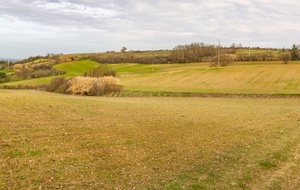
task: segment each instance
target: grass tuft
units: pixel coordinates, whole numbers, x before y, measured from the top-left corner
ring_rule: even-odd
[[[272,161],[268,160],[262,160],[264,161],[260,161],[259,163],[260,167],[261,165],[263,168],[270,169],[278,166]]]

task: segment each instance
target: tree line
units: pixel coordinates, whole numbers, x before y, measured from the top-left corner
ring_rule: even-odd
[[[115,53],[93,54],[92,59],[100,63],[137,63],[152,64],[179,63],[204,62],[212,62],[214,66],[218,59],[219,59],[220,64],[224,66],[233,61],[239,61],[243,62],[250,61],[272,61],[289,60],[289,55],[291,56],[290,60],[298,60],[300,59],[298,47],[295,45],[290,49],[285,49],[281,50],[273,48],[245,47],[233,45],[229,47],[220,47],[215,45],[207,44],[201,42],[199,43],[194,43],[183,45],[178,45],[171,50],[162,50],[158,53],[153,52],[148,54],[143,54],[143,51],[132,51],[126,52],[127,48],[125,47],[122,48],[120,53],[113,52]],[[249,48],[249,54],[237,54],[237,50],[243,50],[247,51]],[[250,50],[255,52],[256,51],[266,52],[264,53],[251,53],[250,55]],[[267,53],[270,51],[278,52],[280,53]]]

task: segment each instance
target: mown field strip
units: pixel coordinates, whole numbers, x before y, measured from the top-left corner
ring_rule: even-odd
[[[127,76],[121,78],[122,83],[125,87],[126,90],[149,91],[187,92],[214,93],[240,93],[273,94],[277,93],[290,94],[296,94],[300,92],[300,76],[297,74],[300,70],[300,65],[296,64],[292,65],[270,65],[266,64],[256,65],[248,65],[230,66],[218,69],[209,67],[202,64],[183,64],[174,70],[174,66],[169,70],[165,68],[159,72],[153,74],[149,73],[144,75],[131,75],[127,74]]]

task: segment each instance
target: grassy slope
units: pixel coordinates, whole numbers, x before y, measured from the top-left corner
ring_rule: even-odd
[[[68,62],[60,64],[55,65],[54,68],[61,70],[67,71],[65,76],[82,76],[84,72],[92,68],[94,68],[98,66],[99,65],[97,62],[90,60],[81,60],[83,61],[78,61]]]
[[[94,61],[90,60],[82,60],[80,61],[75,61],[58,64],[53,66],[53,67],[57,69],[66,71],[66,74],[61,76],[71,77],[76,76],[82,76],[85,71],[89,69],[94,68],[98,66],[98,63]],[[53,78],[58,76],[49,76],[51,77],[46,77],[34,79],[24,80],[15,82],[5,83],[8,85],[29,85],[44,84],[48,84],[51,80]]]
[[[288,65],[284,65],[280,62],[245,62],[243,63],[234,63],[230,66],[218,69],[209,67],[209,63],[174,64],[144,65],[146,64],[111,64],[110,66],[116,69],[121,78],[121,82],[127,91],[156,91],[179,92],[210,93],[222,93],[267,94],[298,94],[300,91],[300,75],[296,74],[300,72],[300,62],[292,62]],[[54,66],[55,68],[67,71],[66,77],[82,75],[89,68],[97,67],[98,63],[90,60],[84,60],[59,64]],[[44,78],[28,80],[10,83],[15,85],[20,84],[43,84],[48,83],[54,77],[48,77]]]
[[[181,92],[217,93],[266,93],[270,94],[279,93],[283,93],[287,94],[300,92],[300,75],[297,74],[300,72],[300,64],[296,63],[285,65],[279,62],[261,63],[256,62],[252,63],[234,63],[234,65],[218,69],[209,67],[208,63],[179,64],[165,65],[146,65],[122,64],[114,65],[121,75],[121,80],[126,90],[139,91],[158,91]]]
[[[0,189],[117,189],[261,189],[299,189],[300,161],[299,151],[300,147],[300,113],[300,103],[298,99],[278,99],[170,98],[159,97],[153,98],[143,98],[79,97],[34,91],[18,91],[0,90],[0,99],[5,100],[1,102],[0,113]]]

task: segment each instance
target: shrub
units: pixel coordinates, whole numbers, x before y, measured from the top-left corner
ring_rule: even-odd
[[[52,92],[63,93],[67,93],[67,91],[69,87],[68,83],[68,79],[67,79],[63,77],[55,77],[57,78],[53,78],[50,83],[46,88],[46,91]]]
[[[98,78],[86,77],[77,77],[69,79],[62,77],[53,78],[50,83],[49,85],[45,85],[37,87],[37,89],[45,89],[46,91],[60,93],[69,94],[80,95],[97,96],[122,91],[122,85],[119,84],[119,79],[111,76],[107,76],[105,77]]]
[[[8,82],[9,80],[9,78],[6,73],[1,73],[0,71],[0,83],[4,82]]]
[[[225,67],[226,66],[232,62],[233,61],[233,57],[229,55],[225,54],[221,54],[223,55],[220,55],[219,62],[219,66]],[[217,67],[218,65],[218,57],[215,57],[213,64],[212,62],[211,65],[213,67]]]
[[[82,95],[97,96],[113,92],[119,92],[122,90],[122,86],[119,83],[119,79],[111,76],[108,76],[99,78],[83,77],[76,77],[72,79],[68,82],[70,87],[68,88],[68,92],[72,94],[78,95]]]
[[[37,78],[49,76],[52,74],[51,70],[34,70],[36,71],[32,71],[30,74],[30,78]]]
[[[1,89],[35,89],[35,86],[23,85],[19,85],[21,84],[17,85],[6,85],[0,86]]]
[[[65,82],[65,83],[57,88],[54,92],[57,93],[68,94],[69,92],[68,91],[69,87],[70,87],[68,82]]]
[[[32,71],[31,69],[23,68],[21,70],[15,73],[16,77],[23,79],[27,79],[30,78],[30,75]]]
[[[97,78],[107,76],[111,76],[115,77],[116,75],[116,71],[114,69],[110,68],[105,64],[101,64],[96,68],[91,69],[83,74],[85,75],[83,76],[88,77],[95,77]]]
[[[119,78],[111,77],[103,77],[104,83],[105,86],[103,90],[103,94],[107,94],[117,92],[121,92],[122,90],[122,85],[119,84]]]
[[[48,62],[43,62],[45,63],[40,63],[31,65],[31,68],[35,70],[48,70],[52,68],[52,64]]]
[[[20,70],[24,68],[24,64],[14,64],[13,67],[14,70]]]
[[[291,52],[291,60],[294,61],[299,60],[300,56],[299,50],[297,45],[296,47],[295,43],[292,47]]]
[[[289,61],[291,61],[291,53],[289,52],[285,52],[281,54],[281,58],[284,64],[288,64]]]
[[[171,63],[172,61],[171,56],[167,53],[163,55],[141,55],[139,54],[143,52],[132,52],[134,53],[119,54],[103,56],[101,55],[96,55],[92,56],[92,60],[96,61],[103,64],[106,63],[139,63],[148,64]]]
[[[34,70],[33,68],[22,68],[21,70],[15,73],[15,76],[18,78],[22,79],[37,78],[49,76],[65,74],[65,71],[61,71],[53,68],[47,69],[38,69]]]

